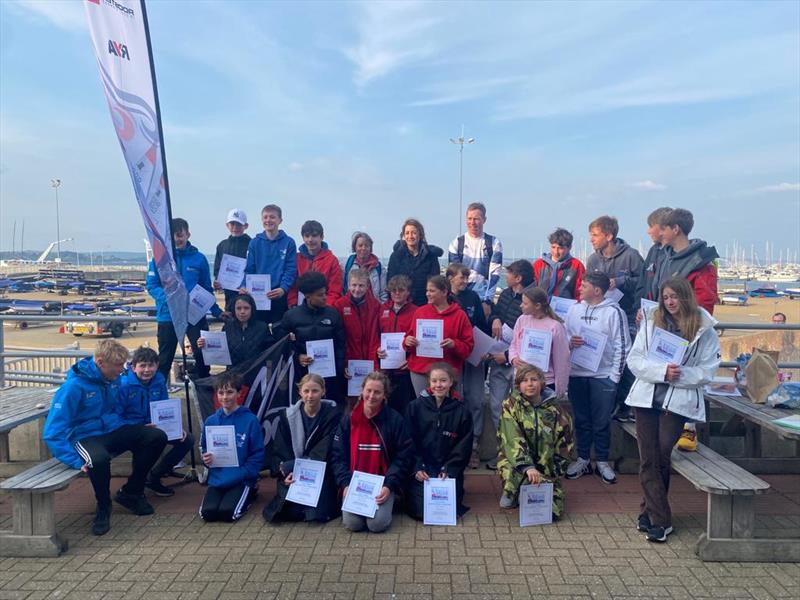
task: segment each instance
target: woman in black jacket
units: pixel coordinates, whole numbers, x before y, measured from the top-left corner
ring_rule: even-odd
[[[463,503],[464,487],[464,471],[470,459],[473,437],[472,419],[468,407],[454,395],[457,382],[455,371],[449,364],[442,362],[433,364],[428,374],[429,387],[416,399],[409,404],[406,415],[406,424],[414,442],[414,461],[408,491],[407,512],[415,519],[424,520],[424,481],[433,478],[451,478],[456,480],[456,507],[459,515],[463,515],[468,509]]]
[[[306,374],[314,358],[307,353],[306,342],[331,339],[333,342],[336,376],[324,378],[328,398],[340,404],[344,403],[343,381],[345,362],[345,331],[339,312],[334,308],[327,305],[327,281],[324,275],[315,271],[309,271],[297,278],[297,288],[304,296],[303,303],[288,310],[280,322],[272,327],[277,340],[288,334],[294,334],[293,347],[295,359],[295,380],[297,381]]]
[[[234,318],[227,321],[221,330],[226,333],[227,344],[231,359],[231,364],[228,369],[232,368],[266,350],[274,341],[265,322],[253,318],[256,310],[254,299],[248,294],[239,294],[233,302],[234,312]],[[197,342],[198,348],[203,348],[206,341],[199,337]]]
[[[330,465],[326,469],[317,507],[309,507],[286,500],[290,485],[294,482],[295,460],[301,458],[328,463],[331,443],[341,415],[334,402],[323,399],[325,392],[324,379],[315,374],[307,374],[300,381],[298,385],[301,400],[286,409],[280,416],[272,448],[270,470],[274,477],[278,478],[275,497],[264,509],[262,514],[266,521],[313,521],[326,522],[338,516],[340,512],[337,496],[337,488]]]
[[[387,279],[391,279],[394,275],[403,274],[408,276],[411,280],[410,290],[412,301],[416,306],[421,306],[427,303],[426,292],[427,280],[429,276],[440,274],[439,258],[444,254],[442,249],[426,242],[424,229],[421,223],[415,219],[408,219],[404,222],[401,232],[400,239],[394,244],[393,251],[390,257],[387,270]]]
[[[374,533],[382,532],[390,527],[395,498],[402,490],[412,458],[412,442],[407,431],[403,418],[385,403],[388,396],[388,377],[381,372],[375,371],[367,375],[362,385],[361,397],[350,415],[344,415],[334,436],[330,466],[333,470],[338,485],[346,498],[354,470],[384,477],[383,486],[376,498],[377,508],[374,517],[369,518],[342,510],[342,525],[352,531],[368,530]]]

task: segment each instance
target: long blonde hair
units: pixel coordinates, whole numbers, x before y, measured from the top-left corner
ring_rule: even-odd
[[[664,304],[663,298],[665,289],[670,289],[677,294],[679,302],[679,311],[677,315],[671,318],[675,321],[680,331],[680,336],[691,342],[699,331],[701,324],[701,317],[693,289],[687,280],[682,277],[674,277],[666,281],[660,286],[658,302],[658,307],[654,312],[654,322],[656,327],[667,329],[666,315],[669,314]]]

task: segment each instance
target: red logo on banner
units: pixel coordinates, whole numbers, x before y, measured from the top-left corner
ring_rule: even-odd
[[[98,5],[100,4],[100,0],[87,0],[87,1],[95,4]]]

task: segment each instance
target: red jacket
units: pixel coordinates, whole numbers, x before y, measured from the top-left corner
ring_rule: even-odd
[[[327,303],[332,306],[335,301],[342,297],[342,287],[343,277],[341,267],[335,255],[327,247],[323,241],[322,249],[313,257],[307,252],[305,245],[301,245],[300,249],[297,253],[297,277],[309,271],[315,271],[324,275],[327,281]],[[288,307],[298,305],[298,292],[295,280],[289,291],[287,297]]]
[[[694,291],[697,304],[713,315],[713,311],[718,298],[717,284],[718,280],[717,268],[712,261],[699,269],[688,274],[687,279]]]
[[[549,296],[555,296],[572,299],[580,300],[580,288],[585,270],[583,263],[574,257],[564,263],[559,264],[559,268],[556,274],[556,282],[553,290],[549,290],[550,280],[552,269],[552,265],[542,257],[533,262],[534,278],[535,285],[545,290]],[[569,275],[569,280],[565,282],[564,279],[565,275]]]
[[[378,322],[380,311],[380,303],[368,292],[360,306],[353,303],[349,294],[338,299],[333,305],[341,316],[344,326],[346,339],[345,346],[345,360],[372,360],[377,370],[376,353],[380,345],[380,338],[378,326]]]
[[[452,302],[445,310],[440,313],[430,304],[423,305],[416,310],[406,333],[407,336],[417,336],[416,327],[418,319],[439,319],[444,321],[443,330],[443,339],[452,338],[456,346],[444,349],[443,359],[416,356],[416,348],[410,348],[408,363],[410,371],[420,374],[426,374],[431,365],[436,362],[443,361],[451,365],[457,373],[461,372],[464,360],[469,356],[473,349],[474,345],[472,326],[466,314],[457,302]]]
[[[411,302],[405,303],[398,313],[393,310],[394,302],[390,299],[380,305],[379,326],[379,333],[406,333],[410,328],[413,316],[418,307]]]

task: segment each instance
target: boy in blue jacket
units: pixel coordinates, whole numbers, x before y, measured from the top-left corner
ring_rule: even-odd
[[[263,464],[265,453],[263,431],[255,415],[246,407],[236,404],[242,384],[241,377],[235,373],[227,371],[217,376],[214,387],[221,408],[206,419],[201,439],[202,460],[209,469],[208,482],[208,489],[202,502],[200,513],[204,521],[236,521],[242,516],[256,496],[258,476]],[[214,467],[214,453],[208,451],[206,436],[206,426],[234,426],[239,467]]]
[[[171,220],[171,227],[176,253],[176,262],[177,270],[185,285],[187,292],[191,292],[197,284],[213,294],[208,262],[205,256],[189,242],[190,234],[188,222],[180,217]],[[146,280],[146,288],[155,301],[156,305],[159,370],[167,381],[176,351],[178,340],[175,333],[161,280],[154,260],[151,260]],[[196,345],[201,330],[208,330],[208,322],[204,317],[194,325],[189,324],[186,333],[191,345],[195,362],[194,374],[198,379],[209,376],[210,370],[203,360],[202,353]],[[211,313],[216,317],[222,316],[222,311],[216,303],[211,308]]]
[[[282,210],[278,205],[270,204],[262,208],[261,215],[264,231],[258,234],[249,242],[245,274],[270,274],[272,289],[266,295],[272,301],[270,310],[256,312],[256,317],[267,323],[279,322],[288,308],[287,295],[297,276],[297,248],[294,240],[279,228],[282,221]],[[247,293],[244,287],[239,292]]]
[[[153,349],[141,346],[133,354],[130,367],[121,377],[119,393],[118,411],[123,421],[127,424],[146,425],[152,428],[150,402],[169,399],[165,377],[158,371],[158,355]],[[183,431],[183,438],[167,441],[172,448],[152,467],[144,485],[158,496],[169,497],[174,495],[174,490],[162,484],[161,480],[175,467],[191,449],[194,443],[192,434]]]
[[[133,452],[132,472],[128,480],[118,491],[115,500],[138,516],[152,514],[154,510],[144,497],[145,478],[166,444],[166,434],[161,430],[123,422],[116,410],[119,387],[119,375],[128,359],[128,350],[114,340],[103,340],[98,345],[93,358],[84,358],[69,370],[65,383],[57,390],[45,423],[43,438],[54,457],[66,464],[87,473],[94,489],[97,505],[91,532],[97,536],[109,532],[112,502],[110,492],[110,462],[113,457],[125,451]]]

